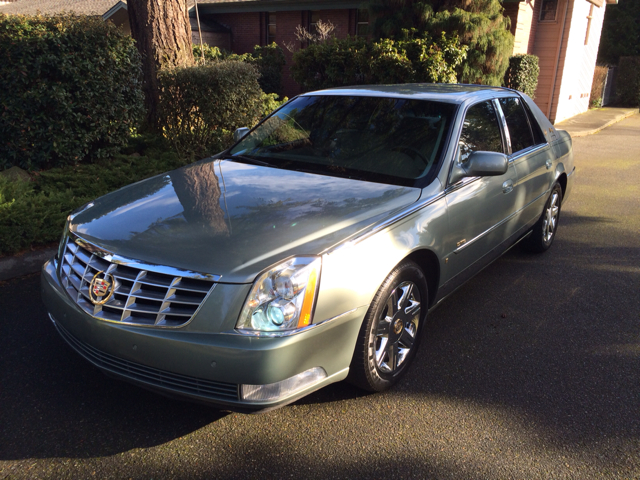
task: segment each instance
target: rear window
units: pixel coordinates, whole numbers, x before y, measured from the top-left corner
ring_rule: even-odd
[[[499,102],[505,116],[511,142],[512,154],[530,147],[535,144],[527,115],[523,107],[520,99],[513,97],[507,98],[500,98]]]

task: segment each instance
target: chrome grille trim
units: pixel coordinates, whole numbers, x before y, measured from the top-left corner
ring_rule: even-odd
[[[165,371],[126,360],[103,352],[79,340],[72,335],[50,315],[53,322],[62,338],[75,350],[82,356],[97,367],[136,381],[161,388],[212,399],[238,401],[238,384],[208,380]]]
[[[100,320],[138,326],[172,328],[182,327],[190,321],[215,286],[219,276],[199,274],[167,267],[150,265],[116,256],[94,246],[74,235],[69,235],[60,260],[60,276],[63,287],[72,300],[87,313]],[[110,274],[114,278],[113,295],[104,305],[95,305],[90,301],[89,286],[95,274],[100,271]]]

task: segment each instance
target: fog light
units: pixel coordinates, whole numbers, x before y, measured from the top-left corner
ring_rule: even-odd
[[[263,385],[241,385],[240,391],[241,397],[244,401],[259,402],[272,401],[288,397],[321,380],[327,377],[326,371],[321,367],[315,367],[304,372],[279,382]]]

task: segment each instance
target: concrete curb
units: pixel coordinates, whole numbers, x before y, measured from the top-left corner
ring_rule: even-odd
[[[17,277],[39,272],[44,262],[54,256],[56,252],[56,248],[47,248],[39,250],[27,252],[18,255],[0,258],[0,281],[8,280]]]

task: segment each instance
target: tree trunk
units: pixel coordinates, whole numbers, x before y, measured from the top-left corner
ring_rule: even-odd
[[[129,0],[127,4],[132,37],[136,40],[136,44],[142,58],[144,83],[145,103],[147,110],[147,128],[158,130],[158,110],[159,92],[158,73],[161,69],[179,67],[185,67],[193,64],[193,58],[191,32],[186,2],[185,0]]]

